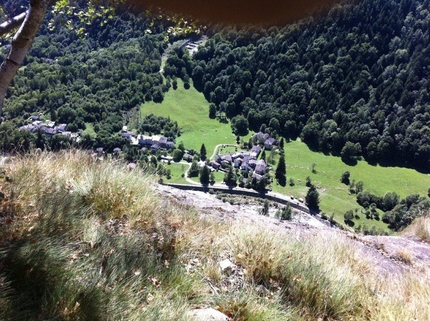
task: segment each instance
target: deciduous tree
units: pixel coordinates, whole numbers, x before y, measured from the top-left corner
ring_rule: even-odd
[[[2,113],[4,105],[4,101],[7,89],[12,80],[21,66],[33,42],[35,37],[41,26],[49,6],[56,1],[35,0],[31,0],[26,11],[2,23],[0,29],[0,36],[5,34],[20,26],[12,41],[9,53],[0,66],[0,114]]]
[[[197,161],[193,161],[188,172],[188,176],[191,177],[197,177],[199,174],[199,167]]]

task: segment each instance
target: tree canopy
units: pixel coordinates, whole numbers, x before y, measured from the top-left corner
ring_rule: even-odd
[[[244,124],[243,117],[247,119],[249,130],[259,131],[264,124],[265,131],[277,133],[292,139],[299,137],[312,148],[341,156],[347,162],[353,162],[362,156],[370,162],[392,163],[430,169],[430,131],[428,125],[430,114],[428,110],[430,101],[429,88],[430,39],[425,31],[430,20],[427,1],[415,0],[392,1],[378,0],[365,0],[355,4],[346,3],[332,7],[326,16],[306,20],[280,29],[275,27],[264,29],[253,27],[248,29],[220,28],[193,57],[191,76],[197,89],[201,90],[209,102],[214,105],[218,115],[225,115],[233,121],[240,119],[239,124]]]
[[[143,36],[129,30],[118,30],[119,19],[116,15],[107,20],[101,15],[96,17],[86,32],[86,41],[80,42],[76,34],[72,36],[61,28],[57,41],[52,41],[48,20],[41,30],[41,45],[33,47],[34,57],[28,59],[24,73],[28,80],[17,80],[6,90],[7,77],[1,77],[2,87],[8,98],[8,110],[4,117],[8,120],[23,112],[31,113],[45,108],[57,112],[62,106],[61,114],[75,119],[75,127],[79,128],[92,119],[106,121],[111,110],[120,105],[124,113],[146,100],[162,101],[163,93],[174,83],[173,77],[191,78],[196,88],[202,91],[210,104],[210,117],[230,118],[236,134],[244,135],[249,130],[257,131],[263,128],[274,136],[281,135],[292,139],[299,137],[312,148],[341,156],[348,164],[362,157],[370,162],[391,163],[416,167],[428,171],[430,167],[429,90],[430,39],[427,32],[430,19],[427,0],[377,1],[365,0],[358,3],[346,3],[332,7],[327,14],[283,27],[261,28],[254,26],[248,28],[220,27],[208,30],[209,41],[192,56],[178,49],[167,59],[165,68],[166,82],[157,74],[166,34],[161,34],[167,27],[148,19],[140,25],[150,32]],[[36,56],[39,62],[59,59],[60,65],[31,66]],[[79,110],[74,108],[76,92],[88,98]],[[113,53],[114,69],[109,71],[110,60],[98,61],[106,52],[105,60]],[[101,103],[91,95],[98,96],[100,89],[109,98]],[[114,54],[120,53],[128,62],[118,62]],[[126,47],[114,46],[113,41],[128,42]],[[72,97],[62,94],[74,85]],[[123,82],[117,80],[123,73],[129,75]],[[11,26],[17,23],[13,19],[5,24]],[[49,87],[52,91],[48,97],[44,96]],[[52,20],[60,26],[63,19]],[[137,57],[140,51],[145,52],[145,57]],[[75,117],[66,107],[75,109]],[[60,73],[68,75],[57,80]],[[88,109],[96,117],[88,116]],[[81,47],[72,47],[72,41]],[[21,13],[15,12],[18,21]],[[76,16],[78,24],[83,22]]]
[[[6,91],[6,103],[2,117],[4,135],[0,135],[0,144],[4,150],[14,150],[28,146],[36,139],[35,135],[27,132],[25,137],[26,143],[22,144],[21,138],[24,134],[17,129],[26,124],[31,115],[40,115],[45,119],[67,124],[67,130],[75,132],[87,129],[94,130],[93,138],[97,135],[97,141],[91,142],[91,138],[83,140],[88,148],[92,145],[122,147],[120,132],[124,123],[148,133],[163,134],[173,141],[180,131],[178,125],[166,119],[140,119],[137,112],[142,103],[150,100],[161,101],[170,84],[170,78],[164,81],[159,72],[161,63],[161,55],[167,45],[165,39],[169,26],[147,15],[134,15],[127,10],[117,9],[114,15],[110,10],[87,15],[94,17],[91,21],[85,19],[81,20],[79,15],[66,12],[56,12],[55,8],[48,11],[33,44],[24,60],[25,67],[19,71]],[[9,51],[9,38],[5,37],[1,39],[4,45],[0,49],[0,59],[7,57]],[[94,9],[84,6],[78,12],[87,12]],[[61,21],[73,21],[72,27]],[[85,33],[80,35],[81,28],[85,28]]]

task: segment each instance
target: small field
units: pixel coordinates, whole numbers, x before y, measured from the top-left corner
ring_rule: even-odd
[[[183,134],[177,138],[177,143],[183,141],[186,149],[193,149],[199,151],[203,142],[208,152],[209,157],[217,144],[235,144],[236,137],[231,130],[230,124],[221,123],[208,117],[209,109],[209,104],[201,93],[200,93],[192,86],[189,90],[184,89],[182,80],[178,79],[178,87],[175,91],[172,87],[166,94],[162,103],[147,102],[141,106],[141,116],[152,114],[159,116],[169,117],[178,122],[179,126],[183,131]]]
[[[89,134],[91,138],[93,138],[97,137],[97,135],[95,131],[94,130],[93,124],[91,123],[85,123],[85,128],[86,126],[84,133],[85,133]]]
[[[183,176],[184,172],[190,167],[184,164],[174,163],[169,164],[171,165],[166,164],[162,164],[164,165],[166,169],[170,169],[171,171],[171,177],[172,178],[168,179],[165,177],[163,177],[166,183],[170,183],[187,184],[187,182]]]
[[[166,164],[164,164],[165,168],[171,170],[171,177],[172,178],[168,179],[164,176],[165,183],[169,183],[188,184],[187,180],[183,177],[183,175],[189,167],[188,165],[177,163],[173,163],[173,161],[170,165]],[[214,174],[216,183],[221,183],[223,180],[225,174],[221,171],[215,171],[213,172]],[[199,177],[192,177],[189,179],[191,179],[196,182],[199,182]]]

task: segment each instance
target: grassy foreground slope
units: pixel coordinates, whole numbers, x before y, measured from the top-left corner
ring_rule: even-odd
[[[0,320],[189,320],[188,311],[198,307],[212,306],[235,320],[385,320],[428,320],[430,316],[428,301],[430,290],[428,279],[411,274],[382,276],[377,272],[372,261],[361,252],[352,240],[339,233],[325,234],[315,233],[301,237],[286,230],[276,232],[257,223],[244,228],[244,222],[224,222],[215,217],[201,217],[196,209],[179,205],[160,196],[153,191],[154,178],[137,169],[130,172],[122,163],[95,161],[88,155],[74,150],[62,153],[34,155],[13,159],[4,165],[1,181],[0,244]],[[240,271],[234,284],[230,282],[231,277],[219,270],[219,261],[229,258]]]

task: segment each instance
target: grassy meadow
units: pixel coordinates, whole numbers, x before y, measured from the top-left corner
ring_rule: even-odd
[[[346,171],[351,172],[350,181],[355,180],[356,183],[361,180],[364,184],[364,189],[372,193],[383,196],[387,191],[396,192],[402,198],[415,193],[423,196],[427,194],[427,190],[430,186],[430,177],[415,170],[406,168],[394,167],[373,166],[364,161],[360,161],[354,166],[349,166],[342,162],[340,158],[311,151],[307,145],[298,140],[284,144],[287,172],[287,181],[292,177],[296,185],[283,187],[273,183],[273,190],[285,194],[303,198],[307,193],[306,176],[310,177],[313,184],[317,185],[321,200],[320,208],[325,213],[334,213],[338,221],[343,222],[343,214],[348,210],[361,208],[356,202],[356,194],[350,194],[348,186],[340,182],[341,174]],[[361,219],[356,221],[356,225],[381,227],[385,229],[385,224],[377,221],[368,220],[358,212]],[[314,174],[312,170],[312,163],[316,164]]]
[[[171,170],[171,177],[170,179],[164,178],[167,183],[171,183],[186,184],[187,182],[183,176],[182,176],[189,167],[188,165],[176,163],[172,162],[170,165],[166,164],[164,164],[165,168]]]
[[[183,140],[185,148],[199,151],[202,144],[204,143],[209,157],[217,144],[234,144],[236,140],[236,136],[232,133],[230,124],[221,123],[208,117],[209,111],[209,104],[201,93],[199,93],[192,85],[189,90],[184,89],[182,80],[178,79],[178,87],[175,91],[172,87],[166,94],[162,103],[146,102],[141,106],[141,116],[152,114],[159,116],[169,117],[173,120],[177,121],[183,132],[181,136],[176,139],[177,143]]]

